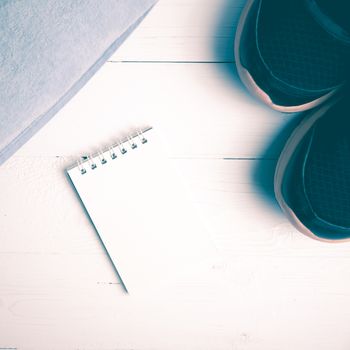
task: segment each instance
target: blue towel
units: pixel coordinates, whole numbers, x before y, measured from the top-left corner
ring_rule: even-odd
[[[29,0],[0,0],[0,164],[6,160],[52,117],[65,103],[69,101],[118,47],[141,21],[157,0]]]

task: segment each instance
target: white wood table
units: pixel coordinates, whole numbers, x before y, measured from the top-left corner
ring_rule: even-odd
[[[297,117],[271,111],[250,97],[239,81],[234,66],[232,48],[235,28],[244,0],[161,0],[141,25],[110,60],[55,118],[0,168],[0,349],[171,350],[302,349],[333,350],[350,349],[350,244],[331,245],[314,241],[297,232],[284,218],[273,199],[272,180],[275,162],[281,148]],[[156,299],[147,305],[135,303],[131,297],[125,296],[96,236],[65,176],[64,169],[85,152],[109,142],[117,132],[145,120],[162,126],[166,133],[172,157],[181,168],[193,192],[193,197],[201,214],[206,217],[206,224],[222,260],[216,267],[221,282],[214,288],[198,287],[198,297],[191,299],[169,300],[169,310],[159,310]]]

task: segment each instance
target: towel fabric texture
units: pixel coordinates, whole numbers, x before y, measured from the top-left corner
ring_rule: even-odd
[[[50,119],[53,115],[69,101],[118,47],[142,20],[154,4],[156,0],[50,0],[0,0],[0,165],[10,156]]]

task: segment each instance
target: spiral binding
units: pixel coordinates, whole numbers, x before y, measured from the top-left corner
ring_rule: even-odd
[[[125,138],[118,142],[113,144],[105,149],[89,155],[77,161],[76,165],[79,171],[82,175],[86,174],[89,170],[94,170],[101,166],[105,165],[110,161],[116,160],[119,156],[126,154],[130,150],[134,150],[140,145],[147,143],[148,141],[144,134],[146,132],[152,129],[151,127],[145,129],[141,130],[137,130],[136,132],[129,135]]]

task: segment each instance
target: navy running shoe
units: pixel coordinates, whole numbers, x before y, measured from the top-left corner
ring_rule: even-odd
[[[348,79],[350,68],[350,2],[346,0],[339,0],[335,1],[325,0],[248,0],[242,13],[237,29],[235,41],[235,58],[237,69],[241,79],[251,93],[255,95],[272,108],[284,112],[294,112],[303,111],[318,106],[340,90]]]
[[[350,239],[350,114],[348,98],[336,101],[332,100],[309,112],[292,134],[286,144],[279,158],[275,172],[274,185],[276,199],[290,221],[298,230],[313,238],[325,241],[342,241]]]

